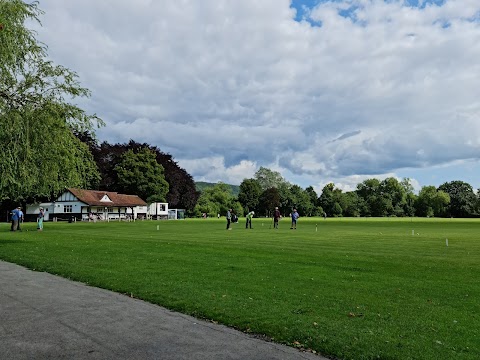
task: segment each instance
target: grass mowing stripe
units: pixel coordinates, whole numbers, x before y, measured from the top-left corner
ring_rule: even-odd
[[[34,224],[25,224],[23,233],[10,233],[4,223],[0,238],[0,258],[43,271],[47,271],[97,286],[136,296],[172,309],[218,321],[245,331],[264,334],[287,344],[301,344],[325,354],[347,359],[479,359],[479,309],[480,243],[477,236],[480,222],[476,220],[438,219],[309,219],[300,218],[297,230],[289,230],[289,220],[280,220],[280,230],[269,229],[269,219],[253,219],[253,230],[246,230],[244,222],[235,225],[232,231],[225,231],[225,221],[211,220],[163,221],[159,222],[46,224],[44,233],[34,231]],[[450,240],[447,248],[445,238]]]

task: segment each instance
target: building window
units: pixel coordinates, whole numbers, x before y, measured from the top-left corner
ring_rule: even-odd
[[[64,213],[72,213],[72,205],[64,205]]]
[[[164,204],[160,204],[159,206],[159,210],[163,212],[164,210],[165,212],[165,205]]]
[[[113,207],[108,207],[107,210],[108,213],[113,213]]]

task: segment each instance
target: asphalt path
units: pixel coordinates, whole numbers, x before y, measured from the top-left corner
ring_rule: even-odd
[[[190,360],[241,359],[266,360],[270,359],[301,360],[309,359],[322,360],[327,358],[282,345],[265,341],[224,326],[204,321],[117,293],[89,286],[46,273],[33,271],[17,265],[0,261],[0,359],[135,359]]]

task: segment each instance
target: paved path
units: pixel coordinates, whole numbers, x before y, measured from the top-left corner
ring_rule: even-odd
[[[0,359],[160,359],[164,360],[197,359],[251,359],[266,360],[270,359],[301,360],[309,359],[320,360],[325,358],[309,353],[304,353],[289,347],[259,340],[227,327],[206,322],[178,313],[170,311],[158,306],[112,292],[92,287],[43,272],[35,272],[16,265],[0,261]]]

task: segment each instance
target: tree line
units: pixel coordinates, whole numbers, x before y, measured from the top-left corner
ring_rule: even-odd
[[[287,182],[278,172],[262,167],[255,174],[253,178],[242,180],[238,197],[233,196],[229,191],[228,187],[220,183],[202,193],[195,209],[195,216],[205,212],[210,216],[215,216],[219,213],[223,214],[227,209],[231,208],[239,214],[244,214],[252,210],[260,216],[271,216],[274,208],[278,206],[284,216],[289,215],[294,207],[304,216],[321,216],[325,215],[333,217],[385,217],[390,216],[401,217],[410,216],[433,217],[476,217],[480,215],[480,191],[475,192],[470,184],[458,180],[444,183],[438,187],[432,186],[424,186],[416,195],[408,177],[401,180],[391,177],[381,180],[375,178],[367,179],[357,185],[354,191],[343,191],[331,183],[324,186],[319,196],[311,185],[303,190],[300,186]]]

